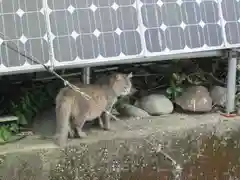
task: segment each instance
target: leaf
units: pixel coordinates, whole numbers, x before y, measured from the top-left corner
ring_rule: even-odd
[[[177,91],[174,91],[173,96],[174,99],[177,97],[178,93]]]
[[[173,89],[174,88],[170,87],[166,89],[166,93],[169,95],[173,93]]]
[[[2,135],[4,136],[2,136],[5,141],[7,141],[11,136],[12,135],[11,132],[6,129],[2,132]]]
[[[180,93],[184,92],[183,91],[183,88],[179,87],[178,87],[174,90]]]
[[[22,104],[21,103],[22,107],[22,110],[25,111],[26,111],[27,107],[28,106],[24,103],[26,102],[21,102]]]
[[[17,108],[17,106],[12,100],[11,103],[10,103],[12,107],[13,108]]]
[[[25,99],[26,104],[31,107],[32,103],[31,102],[30,96],[28,94]]]
[[[175,73],[173,73],[173,77],[177,83],[181,82],[181,78],[182,78],[181,74]]]
[[[33,109],[34,113],[37,113],[38,111],[37,107],[32,106],[32,111]]]
[[[178,75],[175,73],[173,73],[172,76],[176,81],[178,79]]]
[[[186,80],[186,76],[187,78],[186,74],[182,73],[181,75],[181,79],[182,81]]]
[[[14,123],[10,125],[9,130],[15,133],[17,133],[19,129],[18,125]]]
[[[193,81],[192,80],[188,75],[187,80],[190,84],[193,84]]]
[[[6,142],[4,140],[1,136],[0,134],[0,143]]]
[[[27,121],[24,115],[20,113],[18,115],[19,120],[19,124],[23,125],[27,125]]]
[[[171,95],[167,95],[168,99],[172,99],[172,96]]]
[[[2,140],[6,141],[11,137],[11,133],[7,128],[7,126],[2,126],[0,129],[0,136]]]

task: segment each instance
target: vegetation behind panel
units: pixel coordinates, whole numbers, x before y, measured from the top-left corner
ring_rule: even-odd
[[[53,81],[49,81],[45,83],[41,82],[34,82],[29,80],[25,81],[19,81],[10,80],[4,77],[5,80],[0,82],[2,87],[0,90],[0,117],[3,116],[13,115],[18,117],[17,124],[15,121],[11,122],[0,122],[0,143],[8,141],[11,137],[13,135],[17,133],[24,127],[28,127],[32,122],[35,116],[40,112],[54,105],[54,101],[56,94],[61,86],[63,86],[61,82],[57,80]]]
[[[171,100],[173,100],[180,95],[189,84],[209,86],[216,84],[225,85],[227,61],[219,61],[219,57],[215,60],[210,58],[206,59],[194,60],[184,60],[164,61],[156,63],[134,64],[92,68],[93,73],[91,81],[93,82],[98,77],[104,74],[108,74],[109,71],[132,72],[135,76],[133,79],[133,84],[140,92],[145,91],[149,91],[157,89],[163,90]],[[28,127],[31,125],[34,118],[40,112],[53,106],[56,95],[60,88],[63,87],[63,82],[50,77],[49,73],[43,73],[43,77],[47,77],[48,81],[32,81],[36,78],[35,74],[29,74],[13,76],[6,76],[1,78],[0,99],[0,117],[4,115],[14,115],[18,117],[17,123],[10,123],[8,122],[0,124],[0,142],[6,142],[15,134],[24,127]],[[61,74],[76,74],[80,72],[80,69],[74,69],[63,72],[57,72]],[[74,78],[80,79],[79,74]],[[118,103],[122,103],[120,99]]]

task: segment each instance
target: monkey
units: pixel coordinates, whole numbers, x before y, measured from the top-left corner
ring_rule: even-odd
[[[110,117],[108,113],[105,113],[111,111],[113,105],[116,101],[119,96],[124,96],[128,95],[131,91],[132,85],[131,79],[132,77],[132,73],[127,74],[119,73],[115,73],[110,75],[108,79],[108,83],[85,84],[81,84],[80,87],[81,92],[86,93],[90,98],[89,100],[85,98],[82,94],[76,91],[69,87],[65,87],[60,90],[56,97],[56,105],[55,109],[56,113],[56,131],[54,137],[54,142],[58,145],[62,147],[67,144],[68,134],[72,137],[73,133],[72,129],[75,129],[79,137],[82,138],[86,137],[86,133],[82,131],[82,127],[86,121],[91,121],[94,119],[98,118],[103,122],[102,125],[103,129],[108,130],[110,129]],[[102,121],[101,117],[102,112],[104,120]]]

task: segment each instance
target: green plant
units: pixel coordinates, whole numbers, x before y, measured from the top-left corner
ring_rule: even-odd
[[[192,73],[187,76],[186,79],[187,80],[189,84],[199,85],[205,82],[207,82],[207,80],[205,76],[205,74],[209,74],[204,72],[200,70],[198,72]]]
[[[166,92],[168,96],[168,98],[172,99],[173,100],[174,100],[182,94],[183,90],[183,88],[179,87],[171,87],[167,88]]]
[[[10,123],[12,124],[8,124],[0,125],[0,143],[3,142],[5,142],[9,140],[13,134],[17,133],[19,128],[17,124],[15,123]]]
[[[30,123],[36,115],[39,112],[47,108],[53,104],[53,100],[55,97],[58,89],[54,83],[49,83],[49,84],[42,86],[33,87],[31,90],[24,88],[21,89],[23,95],[22,96],[18,102],[11,102],[10,113],[13,114],[19,118],[19,125],[26,125]]]
[[[170,87],[167,88],[166,91],[168,98],[172,99],[170,100],[175,100],[176,98],[182,94],[183,90],[182,85],[183,81],[185,81],[186,77],[186,75],[182,73],[183,74],[178,73],[174,73],[173,72],[172,77],[170,81]]]
[[[0,123],[0,142],[7,142],[11,137],[13,135],[17,132],[18,129],[31,123],[37,113],[49,107],[53,104],[58,90],[61,85],[63,85],[58,82],[51,82],[47,84],[39,85],[33,84],[31,88],[30,89],[25,87],[21,88],[18,95],[22,97],[12,100],[10,100],[10,104],[4,109],[1,114],[9,114],[14,115],[18,117],[18,121],[17,123],[13,123],[6,125],[7,124],[1,125]]]

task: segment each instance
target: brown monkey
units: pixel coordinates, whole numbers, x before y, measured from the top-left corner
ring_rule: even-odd
[[[79,137],[85,137],[86,135],[82,130],[85,121],[90,121],[96,118],[100,118],[101,114],[104,112],[104,123],[102,124],[103,128],[107,130],[110,129],[110,116],[105,111],[110,112],[113,105],[119,96],[124,96],[130,93],[132,86],[131,79],[132,77],[132,73],[128,74],[117,73],[109,76],[108,83],[91,84],[83,85],[83,84],[79,86],[82,92],[86,93],[87,95],[91,97],[89,101],[84,97],[79,92],[75,91],[69,87],[62,88],[58,94],[56,98],[56,126],[55,143],[60,146],[65,146],[67,142],[69,132],[72,137],[72,128],[75,128],[77,133]]]

